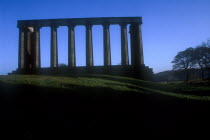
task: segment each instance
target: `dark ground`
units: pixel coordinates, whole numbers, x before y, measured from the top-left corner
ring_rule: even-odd
[[[0,118],[1,122],[2,133],[1,137],[6,136],[6,139],[10,139],[11,137],[25,139],[57,138],[64,139],[60,137],[71,137],[77,133],[77,136],[86,136],[84,132],[88,133],[88,135],[94,135],[101,134],[100,137],[104,137],[114,133],[115,135],[122,136],[132,133],[130,136],[136,136],[140,137],[147,136],[178,136],[182,135],[189,136],[199,135],[203,136],[208,134],[210,130],[210,102],[206,101],[201,101],[182,99],[161,95],[148,95],[133,93],[114,91],[116,90],[105,88],[92,88],[76,87],[74,91],[62,89],[50,88],[44,88],[26,85],[11,85],[0,83],[0,108],[1,114]],[[98,92],[108,93],[101,96],[97,95]],[[86,93],[91,93],[90,95]]]

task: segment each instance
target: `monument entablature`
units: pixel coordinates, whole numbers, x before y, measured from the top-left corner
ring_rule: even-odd
[[[75,25],[79,26],[80,25],[85,25],[89,24],[96,25],[105,25],[103,24],[117,25],[122,23],[127,24],[134,24],[132,23],[142,24],[142,18],[140,17],[103,17],[99,18],[73,18],[55,19],[49,19],[31,20],[18,20],[18,27],[24,26],[28,26],[35,27],[33,26],[49,27],[53,25],[62,26]]]

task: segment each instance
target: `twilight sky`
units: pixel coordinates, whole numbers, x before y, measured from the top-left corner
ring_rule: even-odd
[[[171,62],[176,54],[188,47],[193,47],[210,38],[210,0],[0,0],[0,75],[6,74],[17,68],[18,62],[18,29],[16,26],[18,20],[41,19],[64,18],[76,18],[99,17],[125,17],[142,16],[143,20],[142,30],[143,34],[143,41],[145,65],[152,67],[155,73],[166,70],[170,70],[172,66]],[[93,26],[94,65],[103,65],[103,34],[102,26]],[[76,46],[76,63],[78,66],[85,65],[85,26],[77,26],[75,30]],[[120,28],[117,24],[111,27],[110,25],[112,65],[120,64]],[[50,63],[50,28],[41,28],[41,67],[49,67]],[[59,63],[67,64],[67,27],[58,27],[58,53]]]

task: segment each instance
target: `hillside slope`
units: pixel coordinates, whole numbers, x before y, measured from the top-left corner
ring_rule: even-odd
[[[147,82],[135,79],[124,77],[101,75],[75,75],[70,77],[54,76],[46,76],[26,75],[24,76],[14,75],[8,76],[0,76],[0,87],[1,119],[6,123],[2,126],[7,133],[13,132],[13,136],[27,139],[32,138],[36,139],[44,136],[46,138],[58,136],[59,137],[69,135],[74,130],[100,130],[107,134],[121,130],[120,136],[131,130],[140,136],[147,135],[187,135],[191,134],[204,133],[208,131],[210,127],[209,115],[210,99],[209,93],[210,89],[208,85],[195,83],[189,85],[185,83],[176,83],[162,84]],[[50,129],[50,133],[45,131]],[[11,128],[15,129],[12,132]]]
[[[115,91],[110,93],[114,93],[129,92],[136,93],[140,93],[154,95],[166,95],[174,97],[183,98],[193,99],[198,100],[210,100],[210,92],[209,94],[210,88],[209,83],[199,84],[201,85],[195,84],[187,84],[183,82],[171,82],[167,84],[161,83],[156,83],[144,81],[127,77],[112,76],[106,75],[75,75],[70,77],[60,76],[48,76],[26,75],[11,75],[7,76],[0,76],[0,81],[2,84],[1,86],[5,84],[15,86],[13,87],[26,86],[34,86],[38,88],[56,88],[65,90],[69,90],[73,92],[78,92],[81,94],[86,94],[86,90],[83,89],[88,89],[93,92],[88,92],[88,96],[89,95],[95,94],[100,96],[107,95],[111,94],[102,91],[107,90],[112,90]]]

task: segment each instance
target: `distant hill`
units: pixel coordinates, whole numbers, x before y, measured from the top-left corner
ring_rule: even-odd
[[[167,70],[169,71],[165,71],[154,74],[154,81],[158,82],[163,81],[184,81],[186,77],[185,76],[185,72],[182,70],[178,70],[172,71],[174,70]],[[199,69],[192,69],[190,73],[190,80],[198,80],[202,79],[201,76],[201,70]],[[210,68],[207,73],[204,75],[206,75],[206,79],[209,79],[210,77]]]

